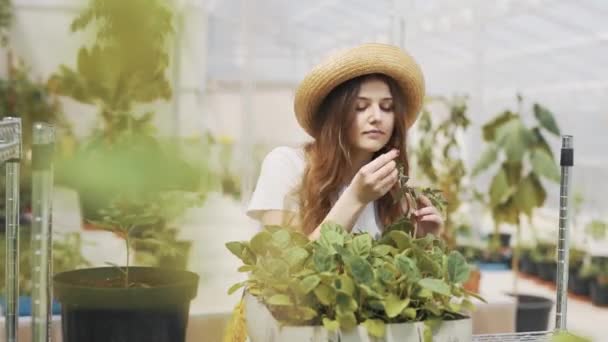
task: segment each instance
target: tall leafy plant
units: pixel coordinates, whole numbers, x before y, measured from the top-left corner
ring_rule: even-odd
[[[499,225],[503,223],[515,225],[517,229],[517,245],[513,259],[513,267],[516,272],[518,265],[521,226],[522,218],[526,217],[531,220],[534,210],[544,205],[547,194],[542,179],[552,182],[559,182],[560,178],[559,170],[552,150],[546,138],[547,134],[559,137],[560,131],[552,113],[547,109],[538,104],[534,104],[532,110],[535,122],[532,126],[528,126],[521,114],[507,110],[501,113],[483,126],[483,138],[487,146],[473,170],[474,176],[493,169],[493,175],[488,190],[488,205],[495,223],[495,229],[497,234]],[[518,96],[519,109],[524,99]]]
[[[426,107],[421,116],[418,126],[422,136],[415,153],[421,174],[429,180],[432,184],[436,184],[443,194],[447,202],[444,236],[451,248],[455,247],[455,229],[458,224],[455,220],[455,212],[460,208],[463,198],[467,197],[465,184],[467,171],[463,158],[463,145],[457,138],[458,134],[466,131],[470,124],[470,120],[467,115],[466,97],[456,97],[452,99],[440,98],[430,103],[438,102],[449,108],[449,115],[441,121],[434,122],[430,110]]]
[[[150,111],[137,118],[133,113],[134,105],[170,99],[172,92],[166,73],[170,61],[169,50],[170,42],[173,32],[173,12],[168,0],[90,0],[89,5],[72,23],[71,28],[72,32],[87,31],[91,30],[95,38],[91,45],[80,47],[75,70],[63,64],[51,80],[57,92],[81,102],[98,106],[104,126],[103,131],[104,137],[111,140],[118,138],[125,131],[138,130],[148,133],[153,115]]]

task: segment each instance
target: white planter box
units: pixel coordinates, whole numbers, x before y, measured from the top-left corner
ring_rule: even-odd
[[[365,328],[361,326],[351,331],[334,333],[328,331],[321,326],[285,326],[281,328],[278,322],[264,305],[255,297],[247,293],[245,297],[245,312],[247,329],[250,342],[265,342],[274,341],[303,342],[387,342],[410,341],[423,341],[423,334],[425,327],[423,322],[392,324],[387,324],[385,337],[381,339],[369,336]],[[433,342],[468,342],[472,340],[472,323],[470,318],[454,321],[444,321],[433,333]]]

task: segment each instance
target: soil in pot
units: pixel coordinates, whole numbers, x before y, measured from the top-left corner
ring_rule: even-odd
[[[542,297],[529,295],[520,295],[522,294],[516,296],[518,300],[516,319],[516,332],[546,331],[548,328],[549,318],[553,305],[553,301],[550,299]],[[515,296],[512,293],[508,295]]]
[[[591,281],[590,290],[592,303],[597,306],[608,306],[608,283],[601,283],[596,280]]]
[[[70,342],[184,342],[185,338],[190,302],[197,294],[199,276],[191,272],[149,267],[129,267],[130,286],[126,288],[121,271],[114,267],[103,267],[78,270],[60,273],[54,276],[53,282],[55,296],[61,304],[63,341]]]

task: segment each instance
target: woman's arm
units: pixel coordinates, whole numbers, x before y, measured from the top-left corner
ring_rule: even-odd
[[[339,225],[350,232],[361,212],[364,208],[365,204],[358,201],[351,191],[347,188],[342,194],[336,202],[326,217],[323,222],[326,222],[330,221]],[[312,240],[316,240],[320,235],[321,225],[315,229],[308,237]]]
[[[399,154],[399,150],[392,150],[379,156],[361,168],[355,175],[349,185],[336,202],[320,226],[317,227],[309,236],[310,239],[317,239],[320,235],[320,230],[323,223],[330,221],[340,225],[350,232],[361,212],[367,204],[383,196],[396,184],[398,177],[398,171],[394,160]]]

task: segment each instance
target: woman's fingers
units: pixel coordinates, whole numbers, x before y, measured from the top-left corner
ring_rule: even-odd
[[[384,194],[388,192],[393,187],[396,182],[398,178],[398,171],[397,169],[393,169],[388,176],[385,177],[379,181],[378,185],[378,189]]]
[[[374,173],[381,168],[386,164],[395,159],[399,154],[399,150],[395,149],[390,151],[379,156],[369,163],[362,167],[360,171],[364,174],[368,174],[370,175]]]
[[[440,215],[439,211],[434,207],[432,206],[428,206],[419,209],[414,213],[416,216],[421,217],[428,215]]]

